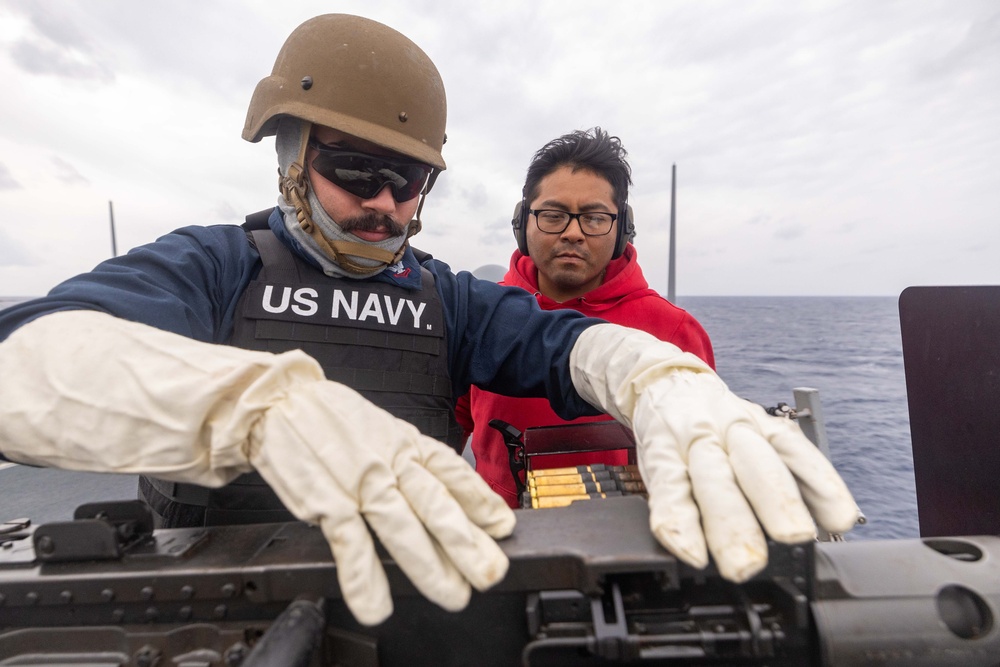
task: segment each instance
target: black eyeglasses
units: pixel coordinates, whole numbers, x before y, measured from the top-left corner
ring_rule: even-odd
[[[583,234],[587,236],[601,236],[609,233],[618,215],[604,212],[593,212],[571,213],[566,211],[546,209],[529,209],[529,213],[535,216],[538,229],[543,233],[554,234],[560,234],[564,232],[574,218],[578,220]]]
[[[420,194],[433,168],[423,163],[398,160],[386,157],[344,150],[325,145],[311,138],[308,145],[318,152],[311,164],[314,170],[325,179],[354,195],[366,199],[374,198],[386,185],[391,187],[393,198],[398,204],[410,200]]]

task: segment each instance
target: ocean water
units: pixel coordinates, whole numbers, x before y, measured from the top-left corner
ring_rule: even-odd
[[[783,401],[793,406],[792,388],[809,387],[818,389],[832,458],[869,522],[851,532],[849,539],[918,538],[919,531],[897,301],[896,297],[679,297],[676,301],[702,323],[713,341],[718,372],[736,394],[769,407]]]
[[[768,407],[783,402],[793,405],[792,388],[811,387],[819,390],[833,463],[848,483],[869,523],[852,531],[850,539],[918,538],[919,534],[897,305],[895,297],[680,297],[677,302],[699,320],[712,338],[719,373],[735,393]],[[0,309],[21,299],[0,296]]]

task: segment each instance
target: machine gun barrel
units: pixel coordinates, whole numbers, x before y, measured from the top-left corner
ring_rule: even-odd
[[[302,665],[680,665],[963,665],[996,665],[1000,659],[1000,629],[995,618],[1000,602],[1000,537],[770,545],[770,565],[752,580],[739,586],[722,580],[711,566],[702,572],[683,565],[662,549],[649,532],[646,503],[639,497],[625,496],[546,510],[520,510],[515,535],[500,543],[512,562],[507,577],[487,593],[475,593],[463,613],[447,613],[422,598],[387,555],[382,554],[394,595],[395,613],[375,628],[358,625],[343,604],[328,546],[317,528],[297,523],[154,531],[143,539],[130,532],[125,548],[100,542],[85,545],[87,530],[58,524],[12,529],[0,534],[0,664],[257,665],[292,659],[288,651],[297,647]]]

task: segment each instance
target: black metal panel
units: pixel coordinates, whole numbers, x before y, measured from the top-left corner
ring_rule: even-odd
[[[953,287],[911,287],[904,290],[899,299],[900,319],[921,536],[940,536],[1000,534],[1000,334],[1000,286],[957,286]]]
[[[1000,660],[1000,538],[980,537],[876,542],[770,545],[768,567],[742,586],[723,581],[712,566],[700,572],[678,563],[650,537],[646,505],[636,496],[572,504],[566,508],[519,511],[515,534],[500,544],[511,560],[507,578],[487,593],[474,593],[466,610],[447,613],[421,597],[385,555],[396,612],[380,626],[360,627],[341,600],[329,547],[318,529],[298,523],[161,530],[124,548],[118,560],[46,562],[38,558],[31,538],[35,528],[22,525],[0,535],[0,665],[201,665],[219,667],[267,663],[277,643],[283,660],[311,666],[374,667],[445,665],[584,667],[591,665],[749,665],[773,667],[876,665],[883,667],[996,667]],[[49,531],[55,541],[74,538],[69,532]]]
[[[473,593],[469,606],[459,614],[445,611],[422,598],[385,553],[383,559],[393,592],[395,613],[379,627],[360,627],[343,604],[328,546],[317,528],[298,523],[163,530],[113,560],[42,562],[33,551],[30,527],[6,536],[0,548],[0,662],[42,656],[47,663],[76,659],[120,665],[123,655],[134,664],[181,662],[197,654],[207,665],[238,664],[234,657],[253,650],[278,617],[299,599],[322,600],[327,625],[317,665],[515,665],[527,649],[533,665],[619,665],[617,657],[642,656],[646,664],[670,664],[679,656],[688,664],[763,664],[787,667],[808,664],[812,547],[772,545],[769,568],[742,587],[720,580],[713,567],[701,572],[682,565],[660,547],[648,530],[648,511],[642,498],[624,497],[547,510],[519,512],[516,534],[500,543],[511,562],[507,577],[487,593]],[[58,542],[72,535],[55,531]]]

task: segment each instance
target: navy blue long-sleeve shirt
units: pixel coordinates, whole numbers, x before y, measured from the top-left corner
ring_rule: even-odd
[[[237,305],[244,290],[260,271],[261,260],[242,227],[234,225],[186,226],[58,285],[47,296],[0,310],[0,340],[4,340],[18,327],[41,316],[60,310],[93,309],[208,343],[226,343],[232,334]],[[433,274],[446,319],[449,363],[455,398],[464,394],[472,384],[496,393],[518,396],[548,397],[556,413],[567,419],[597,413],[573,389],[567,360],[579,333],[602,320],[586,318],[571,310],[541,311],[531,293],[477,279],[468,272],[453,273],[446,263],[430,258],[420,263],[409,248],[400,264],[371,278],[419,290],[422,265]],[[285,231],[279,209],[268,219],[271,229],[294,250],[298,247]]]

